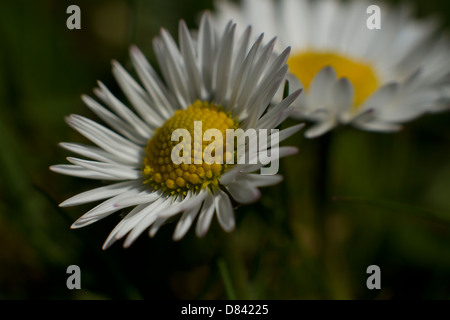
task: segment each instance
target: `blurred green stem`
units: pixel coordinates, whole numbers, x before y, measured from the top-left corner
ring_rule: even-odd
[[[316,186],[315,190],[316,196],[316,212],[314,221],[315,225],[317,238],[319,245],[319,250],[318,263],[324,275],[324,293],[327,298],[336,299],[348,299],[350,296],[348,285],[345,280],[346,270],[339,258],[336,254],[336,250],[340,249],[339,245],[335,244],[328,236],[326,227],[329,211],[329,206],[331,198],[330,193],[330,179],[331,175],[330,166],[330,160],[333,138],[333,134],[329,132],[318,138],[318,144],[317,161],[318,165],[316,173]]]
[[[224,259],[225,258],[220,258],[217,262],[218,267],[225,289],[227,296],[229,300],[237,300],[236,295],[234,287],[232,283],[230,274],[226,263]]]
[[[249,299],[248,286],[245,267],[237,248],[235,244],[235,240],[234,233],[223,235],[221,239],[221,257],[218,261],[218,265],[221,277],[224,284],[227,295],[230,300],[238,299],[241,300]]]
[[[318,139],[318,164],[316,174],[316,186],[315,190],[316,196],[316,207],[315,222],[317,234],[319,238],[321,247],[324,244],[326,235],[325,233],[326,211],[329,198],[329,185],[328,181],[329,177],[329,161],[332,138],[332,134],[329,132],[319,138]]]

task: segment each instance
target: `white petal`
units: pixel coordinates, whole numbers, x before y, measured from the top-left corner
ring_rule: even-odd
[[[85,157],[95,160],[112,163],[121,163],[121,159],[117,158],[116,156],[105,151],[97,147],[83,144],[62,142],[58,144],[65,149],[72,152]]]
[[[321,108],[327,106],[327,97],[326,93],[330,92],[334,82],[336,78],[336,71],[332,67],[328,66],[320,70],[314,78],[310,86],[309,91],[310,104],[316,108]]]
[[[187,107],[192,98],[190,95],[186,84],[188,80],[184,70],[182,67],[182,58],[175,42],[169,33],[165,29],[161,29],[160,38],[155,38],[153,41],[153,45],[155,53],[167,84],[177,98],[179,105]]]
[[[235,26],[234,24],[230,26],[229,30],[226,31],[218,48],[217,66],[216,75],[216,89],[215,100],[218,104],[222,104],[226,97],[228,91],[229,85],[229,81],[231,73],[230,69],[231,65],[231,61],[234,42]]]
[[[188,210],[184,211],[183,215],[182,216],[178,222],[173,235],[173,241],[177,241],[183,238],[191,226],[200,209],[201,204],[198,205]]]
[[[54,165],[49,167],[51,171],[59,173],[72,176],[82,178],[100,180],[123,180],[117,178],[117,177],[90,170],[77,165]]]
[[[165,201],[160,204],[157,208],[155,208],[151,215],[148,214],[141,220],[139,222],[131,231],[126,238],[123,244],[124,248],[128,248],[142,233],[147,228],[158,219],[160,213],[166,209],[171,206],[171,201],[170,199],[166,199]]]
[[[214,202],[214,197],[209,191],[205,199],[198,219],[196,227],[196,233],[198,237],[203,237],[209,229],[215,209]]]
[[[200,66],[201,71],[204,85],[207,92],[212,92],[213,78],[214,63],[215,59],[214,58],[216,54],[214,32],[211,22],[209,13],[202,14],[199,30],[198,43],[198,47]],[[206,99],[210,99],[212,97],[205,97]]]
[[[281,9],[280,16],[284,17],[280,23],[282,31],[281,30],[280,35],[286,35],[285,42],[291,44],[295,48],[303,48],[307,43],[309,39],[309,35],[310,31],[307,27],[311,18],[310,16],[309,1],[299,0],[281,0]]]
[[[114,206],[118,208],[124,208],[141,204],[149,203],[154,201],[162,197],[162,195],[159,191],[154,192],[146,190],[141,192],[137,195],[138,196],[133,197],[118,199],[115,201]]]
[[[228,104],[230,109],[234,107],[237,103],[238,99],[242,93],[242,89],[247,82],[251,69],[254,64],[255,59],[263,38],[263,35],[260,35],[256,41],[252,46],[248,54],[247,54],[236,78],[231,85],[232,90],[230,98]],[[246,106],[242,104],[237,104],[236,116],[239,117],[243,113]]]
[[[284,178],[280,175],[269,175],[251,174],[245,173],[247,174],[242,174],[237,176],[238,181],[239,180],[244,180],[248,181],[253,185],[257,187],[262,187],[274,185],[280,183],[283,179]]]
[[[179,28],[180,46],[183,58],[187,76],[189,80],[187,84],[188,84],[189,89],[192,100],[201,99],[202,97],[202,85],[201,76],[198,64],[196,59],[197,55],[192,38],[186,25],[184,21],[180,21]]]
[[[136,214],[140,212],[144,209],[155,204],[156,200],[155,202],[149,205],[147,204],[143,205],[139,205],[137,206],[124,217],[115,227],[110,233],[104,243],[102,247],[103,251],[104,250],[108,249],[111,245],[119,239],[122,237],[119,234],[120,230],[124,229],[124,226],[129,222],[132,217],[136,216]],[[129,229],[127,229],[127,233],[128,232],[134,227],[134,225]]]
[[[250,38],[252,30],[251,26],[248,26],[240,38],[238,42],[236,47],[236,51],[233,55],[233,62],[232,60],[233,65],[231,69],[231,78],[230,87],[236,82],[236,79],[242,68],[247,54]]]
[[[277,36],[277,32],[274,17],[275,10],[273,1],[259,0],[247,0],[242,3],[243,8],[242,9],[245,13],[246,16],[249,21],[248,23],[252,24],[257,32],[265,32],[271,38]]]
[[[223,175],[223,177],[227,178],[223,180],[229,183],[234,179],[239,172],[243,173],[246,173],[253,172],[262,168],[266,164],[260,163],[259,162],[255,164],[242,165],[239,168],[240,172],[237,171],[232,174],[228,175],[230,176],[226,176],[224,175],[230,172],[231,170]],[[274,158],[270,160],[272,161],[276,161],[274,160],[280,159],[284,157],[293,155],[299,152],[297,147],[294,147],[288,146],[278,147],[278,155],[277,157],[271,156]]]
[[[135,187],[138,182],[134,181],[128,181],[109,185],[102,187],[97,188],[81,193],[70,198],[66,200],[59,205],[61,207],[67,207],[72,206],[79,205],[100,200],[112,197],[127,191]]]
[[[219,223],[226,232],[231,232],[235,228],[235,224],[234,213],[231,202],[227,194],[222,191],[223,190],[218,189],[215,193],[214,203],[216,210],[217,216]]]
[[[236,181],[227,185],[226,187],[229,192],[235,201],[242,204],[250,204],[256,202],[261,197],[261,193],[257,187],[256,187],[248,181],[243,180],[241,181]]]
[[[252,99],[247,106],[250,111],[248,118],[242,125],[243,128],[253,128],[258,120],[264,112],[283,81],[289,66],[286,65],[277,72],[272,75],[268,79],[264,79],[255,92]]]
[[[137,134],[144,138],[148,139],[153,132],[147,124],[143,121],[133,112],[111,93],[108,89],[103,83],[99,81],[99,90],[94,90],[95,93],[113,110],[133,128]]]
[[[149,103],[149,99],[147,94],[142,88],[129,74],[116,60],[112,62],[113,67],[112,72],[116,80],[124,93],[132,104],[135,109],[141,117],[143,119],[153,128],[156,128],[163,124],[163,118],[151,107]]]
[[[141,147],[127,140],[116,133],[93,121],[84,117],[76,115],[72,115],[66,119],[66,122],[77,131],[106,151],[113,154],[125,163],[137,163],[140,159]]]
[[[273,49],[276,39],[272,39],[269,43],[256,52],[255,62],[252,66],[252,70],[249,70],[248,76],[241,91],[242,93],[238,99],[237,104],[242,106],[246,106],[248,105],[253,93],[259,82],[262,73],[266,66],[273,51]]]
[[[346,78],[342,78],[337,80],[333,86],[331,94],[332,102],[336,109],[336,112],[339,114],[347,110],[351,107],[353,103],[354,93],[354,89],[352,83]]]
[[[77,220],[72,224],[71,228],[78,228],[83,227],[98,221],[122,209],[114,205],[118,200],[131,197],[135,197],[138,195],[137,190],[131,190],[126,192],[125,192],[107,200],[98,205],[86,213]]]
[[[329,119],[329,120],[321,122],[318,123],[309,128],[305,131],[305,137],[310,138],[315,138],[319,136],[324,134],[334,128],[337,124],[337,122],[333,119]]]
[[[301,93],[303,89],[299,89],[291,94],[283,100],[273,107],[264,115],[256,122],[255,128],[259,129],[266,128],[274,128],[278,126],[282,122],[290,115],[292,110],[289,109],[289,107],[298,97]]]
[[[358,112],[360,114],[368,111],[374,109],[381,107],[389,102],[395,95],[399,91],[399,87],[398,83],[390,83],[385,85],[378,90],[367,99],[362,106],[359,107]]]
[[[366,121],[362,122],[363,121],[354,123],[355,126],[363,130],[378,132],[395,132],[400,131],[401,127],[400,125],[386,122],[378,121]]]
[[[86,160],[70,157],[68,157],[67,160],[72,163],[79,166],[92,171],[101,173],[116,177],[118,179],[128,180],[137,179],[143,176],[142,175],[141,171],[125,165],[108,163]]]
[[[140,50],[136,46],[131,46],[130,51],[130,55],[134,66],[142,82],[153,101],[153,105],[155,108],[164,119],[168,119],[174,111],[175,100],[172,94],[167,89],[156,72],[146,59]]]
[[[145,143],[150,135],[143,137],[138,133],[134,127],[130,125],[108,110],[91,98],[83,94],[82,99],[91,110],[100,118],[112,128],[117,132],[121,134],[128,139],[138,144],[145,144]]]
[[[150,224],[157,219],[159,209],[163,204],[167,200],[163,198],[159,198],[152,203],[140,204],[137,206],[123,219],[118,227],[114,236],[116,239],[120,239],[126,235],[139,224],[144,218]]]

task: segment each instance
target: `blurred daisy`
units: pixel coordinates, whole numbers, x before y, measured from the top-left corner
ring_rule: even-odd
[[[270,36],[279,35],[279,46],[292,46],[292,53],[288,61],[290,85],[302,87],[306,90],[295,103],[296,107],[295,117],[317,123],[305,132],[306,137],[316,137],[341,124],[351,124],[363,130],[378,131],[396,131],[401,128],[400,124],[428,112],[436,112],[450,107],[450,46],[446,36],[434,37],[437,26],[433,21],[418,21],[412,17],[406,5],[393,8],[379,3],[381,23],[381,29],[369,29],[367,22],[375,12],[367,9],[376,2],[327,0],[319,1],[295,0],[242,0],[242,8],[227,1],[217,1],[217,24],[221,25],[231,17],[242,25],[250,24],[259,32],[264,32]]]
[[[234,230],[235,224],[232,200],[243,204],[252,203],[260,197],[259,187],[277,184],[282,178],[278,175],[262,175],[254,172],[263,167],[263,163],[249,164],[223,164],[205,161],[196,164],[176,163],[172,161],[171,153],[176,142],[171,140],[173,130],[184,129],[194,136],[194,121],[202,121],[202,134],[209,129],[217,129],[224,133],[227,129],[276,128],[291,114],[290,104],[298,97],[300,91],[295,92],[267,110],[273,96],[285,79],[289,47],[273,60],[274,39],[264,46],[262,35],[254,43],[250,43],[251,29],[247,29],[240,39],[235,39],[236,25],[230,21],[220,34],[216,34],[207,13],[202,16],[199,30],[194,39],[182,20],[179,26],[180,49],[165,29],[153,43],[155,52],[164,81],[159,77],[140,51],[135,46],[130,49],[131,60],[142,84],[135,81],[119,63],[113,61],[113,74],[132,106],[133,110],[117,99],[100,81],[94,93],[107,107],[87,96],[81,97],[87,106],[107,124],[109,128],[79,115],[72,115],[66,119],[68,124],[97,146],[62,142],[61,147],[91,160],[68,157],[70,164],[51,166],[52,171],[78,177],[117,182],[76,195],[60,204],[64,207],[105,200],[78,219],[71,227],[75,228],[84,227],[123,209],[133,207],[130,211],[111,232],[102,248],[107,248],[117,240],[126,236],[123,246],[128,247],[144,231],[149,229],[149,235],[153,237],[161,226],[176,215],[181,214],[173,235],[173,240],[179,240],[185,235],[197,217],[196,234],[201,237],[207,232],[215,213],[221,227],[228,232]],[[294,126],[278,132],[277,137],[281,141],[299,130],[301,126]],[[279,147],[278,157],[294,154],[297,150],[292,147]],[[271,144],[265,143],[254,154],[248,153],[249,158],[273,149]]]

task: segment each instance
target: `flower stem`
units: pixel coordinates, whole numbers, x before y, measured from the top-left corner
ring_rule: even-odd
[[[232,283],[230,274],[226,263],[224,259],[220,258],[217,262],[217,263],[219,270],[225,289],[227,297],[230,300],[235,300],[237,299],[234,287]]]
[[[329,177],[329,163],[330,151],[332,139],[332,133],[327,133],[318,139],[319,144],[318,147],[318,163],[316,179],[316,192],[315,192],[317,196],[316,201],[316,209],[315,221],[318,234],[320,241],[320,246],[323,246],[326,239],[325,229],[326,215],[327,205],[330,199],[329,190],[329,185],[328,181]]]
[[[221,239],[222,251],[222,256],[218,261],[218,265],[228,298],[232,300],[235,299],[244,300],[249,298],[248,290],[248,286],[245,267],[242,261],[235,243],[235,238],[233,233],[229,234],[225,234]]]

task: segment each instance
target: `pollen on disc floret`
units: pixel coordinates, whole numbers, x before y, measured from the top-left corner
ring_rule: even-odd
[[[211,102],[197,100],[184,110],[177,110],[174,115],[155,131],[154,136],[148,140],[145,153],[143,173],[145,178],[144,183],[156,190],[162,190],[170,194],[186,194],[188,190],[199,190],[207,187],[217,186],[220,177],[229,167],[226,160],[212,162],[203,158],[203,152],[210,142],[203,139],[204,132],[210,129],[218,129],[222,134],[222,138],[226,139],[226,129],[238,129],[238,122],[233,119],[231,115],[223,111],[222,107]],[[172,133],[178,129],[186,129],[190,135],[190,145],[184,145],[190,149],[190,159],[184,158],[180,164],[173,163],[171,156],[173,149],[180,143],[189,143],[189,141],[172,141]],[[223,147],[222,154],[226,156],[226,143],[223,139],[221,146]],[[196,121],[201,121],[201,133],[195,125]]]

